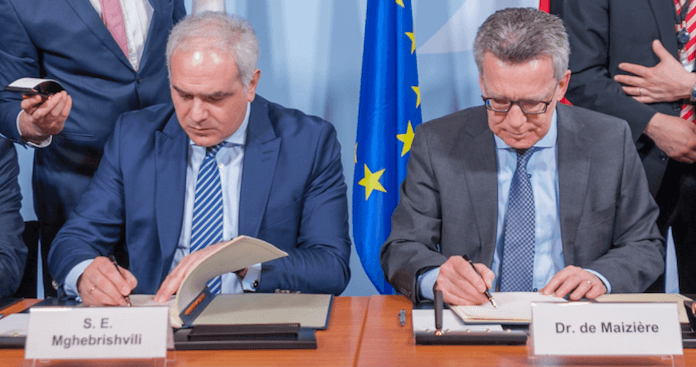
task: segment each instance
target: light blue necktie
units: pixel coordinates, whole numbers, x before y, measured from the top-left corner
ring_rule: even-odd
[[[535,233],[535,216],[534,197],[529,175],[526,170],[529,159],[537,148],[533,147],[526,150],[518,150],[517,166],[513,176],[510,188],[508,207],[505,217],[505,224],[503,236],[503,248],[500,291],[504,292],[523,291],[533,291],[533,280]]]
[[[207,148],[205,157],[199,171],[197,180],[194,204],[192,225],[191,244],[190,253],[222,241],[223,229],[223,207],[222,190],[220,176],[215,157],[222,145],[215,145],[217,146]],[[221,285],[221,276],[217,276],[208,282],[208,287],[213,294],[220,293]]]

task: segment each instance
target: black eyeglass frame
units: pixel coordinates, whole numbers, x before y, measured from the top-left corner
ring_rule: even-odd
[[[494,112],[507,113],[511,109],[513,105],[517,105],[523,113],[533,115],[543,114],[547,111],[548,107],[553,101],[553,97],[548,101],[523,100],[510,100],[507,109],[501,110],[494,109],[490,104],[489,100],[497,98],[490,97],[486,97],[481,94],[481,98],[483,99],[485,107],[489,110]],[[538,112],[527,112],[522,106],[521,102],[530,102],[543,103],[544,105],[543,109]]]

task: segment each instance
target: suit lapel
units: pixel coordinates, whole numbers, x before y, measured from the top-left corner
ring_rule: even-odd
[[[678,60],[678,48],[675,30],[675,21],[676,9],[673,2],[669,2],[662,0],[649,0],[650,5],[658,27],[660,35],[660,40],[666,49]]]
[[[84,23],[103,44],[108,49],[115,54],[118,59],[128,67],[132,69],[132,66],[119,46],[99,16],[99,15],[89,1],[81,0],[66,0]]]
[[[279,153],[281,139],[276,136],[268,116],[267,102],[257,95],[251,106],[245,149],[240,197],[239,220],[239,234],[257,237],[269,197]]]
[[[157,229],[160,241],[160,248],[165,264],[171,264],[173,256],[180,234],[183,221],[183,214],[185,198],[186,178],[186,171],[188,159],[188,137],[180,126],[175,114],[174,113],[162,131],[156,133],[155,152],[155,201]],[[164,265],[162,277],[166,276],[169,271],[169,267]]]
[[[468,123],[465,128],[466,132],[470,136],[466,139],[461,139],[457,149],[464,158],[463,162],[465,175],[474,212],[480,237],[481,255],[482,262],[489,266],[492,264],[495,246],[497,219],[497,162],[494,138],[486,122],[485,110],[480,124],[476,118],[477,123]]]
[[[169,38],[166,35],[162,36],[158,35],[162,32],[169,32],[170,28],[165,25],[162,11],[162,7],[156,4],[156,0],[149,0],[150,4],[153,8],[153,12],[144,46],[143,53],[141,57],[140,65],[147,65],[148,60],[151,56],[149,51],[156,49],[156,48],[149,44],[154,40],[165,39]]]
[[[592,152],[588,151],[589,139],[582,132],[582,121],[577,120],[568,107],[559,104],[557,109],[558,113],[558,132],[557,145],[558,149],[559,201],[560,224],[564,255],[566,265],[575,263],[574,254],[575,239],[586,196],[591,164],[590,165]]]

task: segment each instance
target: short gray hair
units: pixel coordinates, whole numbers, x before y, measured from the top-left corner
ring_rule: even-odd
[[[554,70],[554,77],[559,81],[568,69],[568,63],[570,47],[567,34],[561,20],[555,16],[534,8],[507,8],[496,12],[487,18],[479,29],[474,42],[474,54],[479,72],[482,76],[485,52],[490,52],[498,59],[504,62],[516,64],[531,61],[544,55],[552,58]]]
[[[221,50],[232,54],[237,65],[239,77],[245,88],[248,86],[257,67],[259,52],[258,40],[251,23],[239,15],[229,15],[219,12],[206,12],[193,16],[188,16],[174,26],[169,37],[166,50],[167,69],[171,80],[171,59],[174,52],[178,50],[185,50],[202,44],[207,47]]]

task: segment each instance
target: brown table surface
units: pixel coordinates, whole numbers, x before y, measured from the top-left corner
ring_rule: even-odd
[[[328,330],[316,332],[318,346],[317,350],[283,350],[243,351],[227,350],[205,351],[176,351],[176,366],[301,366],[305,367],[322,366],[483,366],[524,366],[535,365],[534,361],[528,359],[526,346],[416,346],[411,326],[412,303],[404,296],[373,296],[369,297],[335,297]],[[24,349],[0,349],[0,367],[22,365]],[[20,311],[34,304],[38,300],[24,300],[0,312],[6,314]],[[684,349],[684,366],[696,366],[696,349]],[[401,327],[397,315],[401,309],[406,310],[406,325]],[[603,364],[628,366],[637,364],[627,364],[617,359]],[[570,362],[574,367],[589,365],[576,360]],[[565,365],[569,361],[559,361],[548,365]],[[649,366],[649,361],[640,362],[636,365]],[[596,362],[590,366],[600,366]]]
[[[328,329],[316,331],[318,348],[309,350],[222,350],[200,351],[176,351],[176,366],[301,366],[305,367],[322,366],[352,366],[356,360],[369,300],[369,297],[334,297]],[[0,349],[0,367],[11,366],[20,366],[24,360],[24,349]],[[38,300],[24,300],[0,312],[6,314],[20,311],[34,304]]]
[[[526,346],[437,346],[415,345],[411,324],[411,316],[412,304],[408,298],[401,296],[371,296],[357,364],[357,366],[493,366],[504,366],[508,367],[535,365],[534,361],[528,359]],[[696,366],[696,349],[684,349],[684,366]],[[546,365],[562,365],[572,363],[573,367],[587,365],[581,361],[567,361],[545,364]],[[589,365],[596,366],[605,364],[626,366],[631,364],[624,364],[619,360],[610,360],[598,365],[596,360]],[[398,320],[398,314],[401,309],[406,310],[406,321],[405,326],[401,326]],[[638,361],[639,365],[646,366],[647,361]]]

